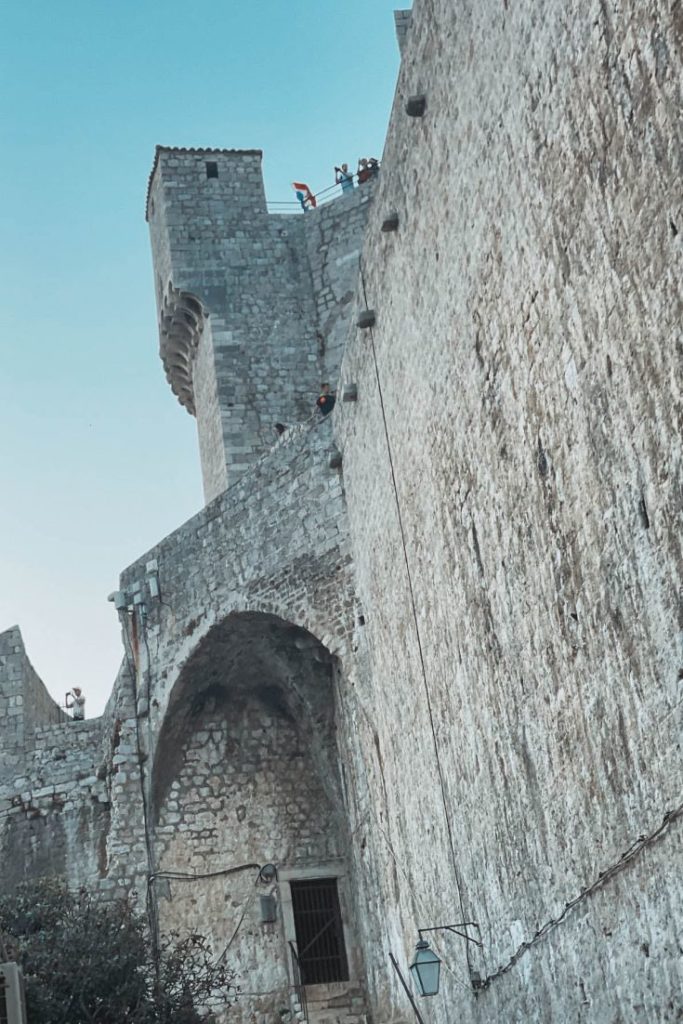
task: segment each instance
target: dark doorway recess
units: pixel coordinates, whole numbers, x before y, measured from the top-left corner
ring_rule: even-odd
[[[347,981],[349,977],[336,877],[290,882],[299,963],[303,985],[311,985]]]

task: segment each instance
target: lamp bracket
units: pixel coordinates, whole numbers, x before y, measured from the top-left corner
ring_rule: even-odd
[[[450,924],[426,928],[418,929],[418,934],[421,941],[423,933],[442,931],[448,931],[459,936],[481,948],[483,948],[482,942],[470,936],[465,932],[459,929],[470,927],[474,927],[479,929],[479,925],[475,922],[457,922],[454,924]]]

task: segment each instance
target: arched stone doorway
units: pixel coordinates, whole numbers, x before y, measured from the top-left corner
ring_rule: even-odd
[[[224,953],[237,972],[242,995],[230,1021],[280,1020],[280,1013],[290,1011],[292,987],[296,980],[290,943],[311,960],[306,967],[313,997],[348,992],[348,1010],[360,986],[361,968],[353,935],[350,886],[347,871],[347,837],[339,781],[334,718],[336,661],[311,633],[267,613],[233,613],[209,631],[185,664],[174,686],[156,748],[153,770],[155,888],[161,930],[198,931],[208,936],[217,955]],[[278,877],[264,880],[260,866],[275,864]],[[320,901],[329,906],[327,918],[316,917]]]

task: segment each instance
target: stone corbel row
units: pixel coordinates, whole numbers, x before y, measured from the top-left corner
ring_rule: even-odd
[[[174,394],[191,415],[195,415],[193,381],[193,365],[196,352],[207,315],[200,300],[190,292],[178,290],[169,284],[168,292],[164,298],[160,318],[160,354],[167,379]]]

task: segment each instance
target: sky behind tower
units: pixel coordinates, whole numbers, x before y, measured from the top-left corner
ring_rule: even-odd
[[[262,148],[267,199],[292,200],[291,180],[304,180],[316,191],[333,182],[333,164],[381,153],[398,67],[391,0],[318,0],[241,2],[106,0],[0,0],[0,382],[0,631],[19,623],[30,658],[52,694],[60,700],[73,684],[85,689],[89,717],[102,711],[123,655],[117,619],[105,596],[117,587],[118,572],[203,506],[195,424],[170,393],[159,359],[150,251],[144,215],[144,195],[156,145]]]

